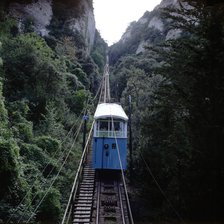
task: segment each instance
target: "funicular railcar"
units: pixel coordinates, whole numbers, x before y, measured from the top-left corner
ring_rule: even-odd
[[[127,124],[128,118],[120,104],[112,103],[100,103],[97,107],[96,111],[94,115],[95,122],[94,126],[93,151],[93,165],[95,169],[111,169],[115,170],[126,169],[127,163]]]

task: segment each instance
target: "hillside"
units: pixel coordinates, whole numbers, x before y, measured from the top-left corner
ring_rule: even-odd
[[[67,201],[81,153],[81,137],[78,133],[81,129],[83,111],[88,101],[90,105],[94,104],[93,98],[98,88],[106,58],[107,45],[100,36],[95,27],[92,2],[91,0],[78,1],[64,0],[39,0],[35,1],[27,0],[16,0],[0,2],[0,165],[0,177],[1,181],[0,196],[0,223],[11,223],[28,221],[33,223],[59,223]],[[91,114],[91,105],[87,111]]]
[[[153,46],[164,41],[178,38],[181,34],[181,29],[173,29],[171,26],[172,23],[170,19],[164,17],[161,13],[161,9],[165,7],[173,7],[178,8],[178,4],[176,0],[163,0],[152,12],[146,11],[142,17],[136,22],[132,22],[126,30],[119,42],[110,47],[110,63],[115,64],[118,59],[122,56],[129,54],[139,54],[144,52],[144,46]]]
[[[223,116],[224,110],[223,73],[224,31],[223,27],[224,15],[224,6],[222,1],[187,1],[164,0],[151,12],[147,12],[136,22],[132,22],[118,43],[111,46],[109,50],[110,57],[111,85],[112,94],[128,109],[128,102],[131,95],[132,101],[132,128],[133,158],[132,189],[134,193],[131,198],[136,221],[148,223],[206,223],[222,223],[224,219],[222,211],[223,203],[221,199],[223,195],[221,179],[224,173],[223,158],[224,138],[223,131],[224,123]]]
[[[211,1],[203,0],[164,0],[151,12],[147,12],[136,22],[131,23],[119,42],[109,48],[95,28],[92,0],[1,0],[0,5],[0,182],[0,223],[29,223],[50,224],[60,223],[82,151],[82,136],[78,135],[81,131],[83,122],[82,115],[87,112],[91,122],[101,78],[106,59],[106,52],[109,51],[110,65],[110,81],[111,93],[127,112],[131,108],[133,162],[132,170],[129,163],[126,173],[131,205],[135,223],[223,223],[224,217],[223,189],[224,169],[224,115],[224,4],[222,0]],[[132,100],[129,106],[130,95]]]

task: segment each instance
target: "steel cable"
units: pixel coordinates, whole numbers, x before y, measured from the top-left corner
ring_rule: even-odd
[[[114,132],[114,136],[117,147],[116,147],[118,155],[120,167],[121,168],[122,178],[124,184],[124,188],[127,202],[130,218],[131,224],[134,224],[134,222],[131,209],[130,203],[128,195],[126,183],[124,173],[122,164],[120,154],[120,150],[117,139],[116,133],[114,127],[114,121],[112,116],[111,114],[112,126],[112,131]]]
[[[62,146],[67,139],[71,134],[73,130],[73,129],[77,124],[82,112],[81,112],[76,121],[70,129],[69,131],[62,142],[60,143],[60,147],[55,151],[50,159],[50,160],[45,166],[42,170],[41,173],[42,174],[44,173],[46,169],[49,165],[55,158],[54,158],[59,151]],[[34,181],[33,182],[33,183],[29,188],[27,192],[20,202],[18,206],[16,207],[15,211],[9,218],[6,223],[7,224],[10,222],[13,217],[14,215],[15,217],[15,212],[17,212],[18,211],[20,207],[28,196],[35,184],[35,180],[36,181],[38,177],[38,173]],[[61,156],[60,156],[58,160],[60,160],[64,152],[63,151]],[[49,177],[49,176],[53,170],[51,170],[47,177]],[[36,194],[32,200],[33,201],[36,196]],[[75,135],[73,137],[77,134],[75,132]],[[21,221],[21,217],[20,220],[18,221]],[[42,184],[41,187],[43,187]],[[25,209],[24,212],[26,211]]]
[[[163,190],[157,180],[153,174],[151,169],[150,168],[148,164],[145,160],[142,154],[141,150],[138,151],[140,151],[140,155],[148,171],[155,183],[161,193],[167,201],[169,205],[172,209],[181,222],[184,223],[184,220],[183,219],[172,204],[170,200],[168,198]]]
[[[54,183],[58,177],[62,169],[67,161],[76,141],[78,136],[81,129],[82,123],[81,123],[79,127],[78,132],[75,139],[74,139],[73,143],[68,152],[58,172],[51,183],[47,191],[42,198],[36,207],[33,213],[34,214],[35,214],[38,209],[49,192],[52,187]],[[32,215],[31,215],[29,219],[25,222],[27,223],[31,220],[34,215]]]

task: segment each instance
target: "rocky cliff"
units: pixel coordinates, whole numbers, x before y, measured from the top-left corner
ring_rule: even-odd
[[[7,9],[10,15],[17,19],[19,31],[23,32],[24,29],[31,28],[36,32],[43,36],[48,36],[54,33],[54,29],[57,29],[59,33],[64,33],[65,36],[67,32],[71,32],[77,35],[82,38],[83,45],[82,47],[89,53],[93,46],[95,34],[95,21],[93,11],[93,5],[92,0],[51,0],[15,0],[9,1],[3,0],[2,4]]]
[[[155,7],[152,12],[146,11],[142,17],[136,22],[132,22],[123,35],[118,43],[114,44],[110,49],[111,57],[112,61],[110,62],[114,63],[113,58],[118,58],[122,55],[127,54],[138,54],[144,52],[144,48],[147,44],[147,46],[152,46],[165,40],[174,39],[178,38],[181,34],[181,30],[174,29],[169,26],[172,21],[164,18],[161,13],[161,9],[167,7],[172,7],[177,8],[181,6],[178,0],[163,0],[159,5]]]

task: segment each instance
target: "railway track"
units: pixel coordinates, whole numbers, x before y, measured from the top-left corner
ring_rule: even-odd
[[[84,164],[82,179],[78,187],[78,192],[73,203],[73,219],[72,223],[75,224],[91,223],[92,209],[93,205],[93,201],[95,182],[95,171],[92,167],[91,157],[92,155],[92,151],[90,150],[86,160],[86,164]]]
[[[114,224],[129,224],[129,220],[126,199],[120,171],[112,171],[108,170],[100,171],[96,171],[92,169],[91,158],[91,151],[90,151],[83,169],[82,179],[79,184],[78,190],[73,202],[72,221],[73,224]]]
[[[111,224],[115,223],[120,224],[134,224],[123,169],[126,169],[127,135],[127,124],[128,118],[123,109],[118,103],[111,103],[110,95],[108,62],[105,67],[104,75],[102,80],[102,84],[99,90],[100,98],[88,136],[87,142],[85,139],[85,127],[84,125],[83,146],[83,151],[71,190],[66,208],[62,220],[61,224],[66,224],[70,223],[75,224]],[[107,166],[101,166],[96,163],[102,161],[108,161]],[[92,163],[92,147],[94,151],[94,167]],[[111,145],[111,149],[109,154],[109,145]],[[95,171],[92,167],[100,169]],[[116,171],[117,168],[121,169]]]
[[[92,223],[99,224],[111,224],[115,223],[122,224],[129,224],[129,220],[128,215],[125,195],[120,173],[119,171],[111,171],[107,170],[105,171],[97,171],[96,174],[95,190],[94,199],[94,207],[92,218]]]
[[[92,159],[91,136],[93,125],[92,125],[89,136],[78,167],[71,191],[68,201],[61,224],[66,224],[70,223],[75,224],[114,224],[112,223],[121,224],[134,224],[132,216],[126,187],[122,171],[110,170],[94,170],[92,164]]]

